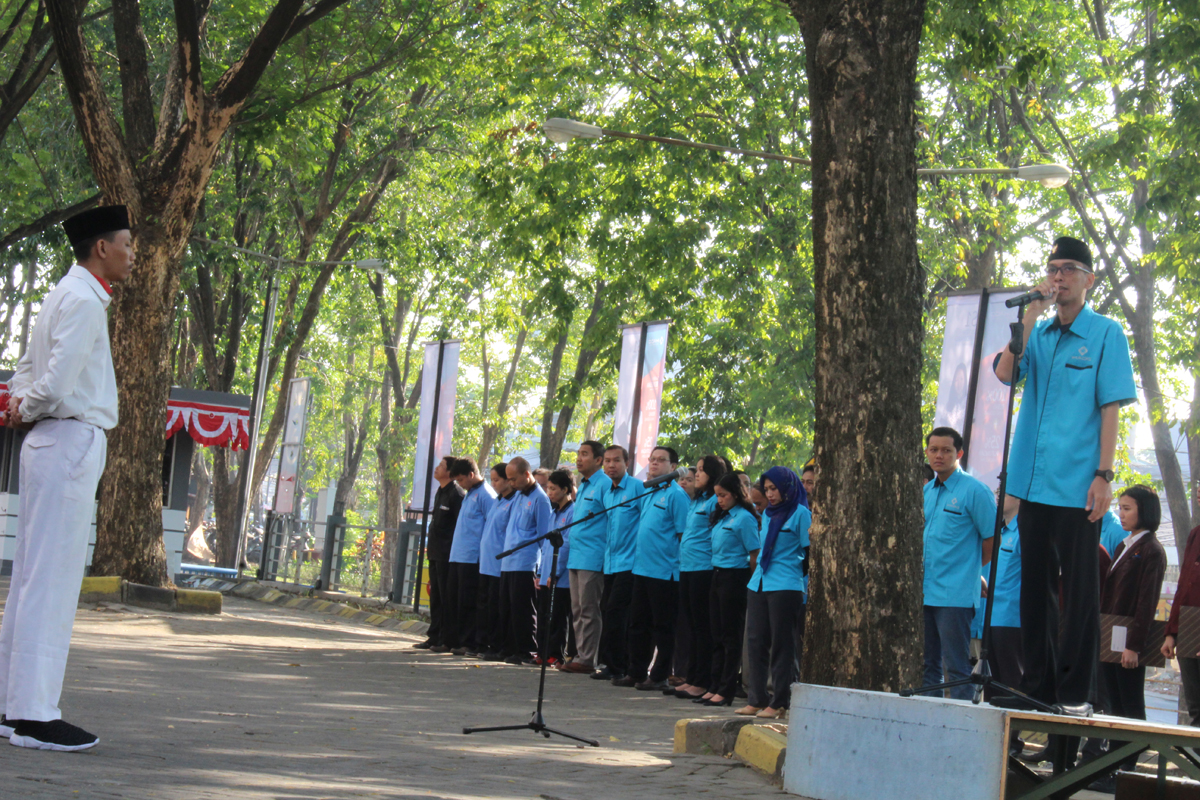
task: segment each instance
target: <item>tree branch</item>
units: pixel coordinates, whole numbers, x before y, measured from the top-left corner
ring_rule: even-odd
[[[60,222],[80,212],[99,205],[101,195],[97,194],[66,208],[52,210],[32,222],[19,226],[0,238],[0,252],[5,251],[21,240],[41,233],[51,226]]]
[[[143,164],[155,139],[155,126],[151,94],[146,40],[142,27],[138,0],[113,0],[113,23],[115,46],[118,55],[123,104],[123,119],[126,142],[134,164]]]

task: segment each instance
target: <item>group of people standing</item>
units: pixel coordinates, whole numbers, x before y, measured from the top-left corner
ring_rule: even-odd
[[[737,713],[775,719],[786,714],[803,640],[810,516],[808,503],[816,468],[805,468],[803,479],[788,467],[771,467],[754,483],[723,458],[708,454],[683,471],[676,450],[662,445],[650,451],[644,482],[630,475],[626,448],[587,440],[577,449],[576,476],[570,470],[534,470],[523,457],[492,466],[485,477],[473,459],[445,456],[433,472],[438,484],[428,538],[431,626],[419,649],[517,664],[540,664],[643,691],[657,691],[708,706],[731,706],[744,689],[747,702]],[[562,535],[557,554],[553,544],[552,530]]]

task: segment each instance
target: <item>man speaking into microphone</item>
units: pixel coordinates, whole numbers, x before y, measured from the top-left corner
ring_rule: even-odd
[[[1024,314],[1024,346],[1016,379],[1024,382],[1024,392],[1007,468],[1007,493],[1021,500],[1018,524],[1022,563],[1020,611],[1025,668],[1020,689],[1034,698],[1077,715],[1090,716],[1089,694],[1094,680],[1099,648],[1099,595],[1098,550],[1101,520],[1110,506],[1120,407],[1134,402],[1136,396],[1127,338],[1118,323],[1093,311],[1085,301],[1095,281],[1091,251],[1083,241],[1062,236],[1053,243],[1043,282],[1034,290],[1042,296],[1030,303]],[[1008,346],[994,359],[994,373],[1005,384],[1013,380],[1014,355]],[[1057,308],[1054,317],[1038,322],[1039,317],[1053,305]],[[1063,619],[1059,620],[1060,575]]]

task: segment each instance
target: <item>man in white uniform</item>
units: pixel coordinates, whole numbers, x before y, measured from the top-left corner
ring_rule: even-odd
[[[8,414],[9,427],[30,427],[20,453],[20,512],[13,572],[0,630],[0,735],[7,735],[14,746],[71,752],[95,747],[99,738],[63,720],[58,708],[81,580],[84,572],[89,530],[97,487],[106,459],[106,432],[118,422],[117,392],[108,336],[107,312],[112,284],[128,278],[134,261],[127,211],[124,206],[107,206],[86,211],[62,223],[78,261],[42,304],[26,354],[21,359],[12,380]]]

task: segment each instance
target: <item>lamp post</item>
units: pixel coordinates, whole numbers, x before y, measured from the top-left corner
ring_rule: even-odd
[[[252,400],[249,439],[246,462],[239,477],[238,524],[238,534],[235,560],[239,578],[244,570],[243,558],[251,489],[251,478],[256,465],[257,448],[263,404],[266,391],[268,342],[270,333],[274,327],[278,291],[277,272],[285,264],[315,266],[348,266],[374,272],[381,276],[385,275],[386,261],[375,258],[352,261],[313,261],[286,259],[201,237],[192,237],[193,241],[216,246],[272,262],[257,361]]]
[[[812,160],[759,151],[747,150],[681,139],[638,134],[608,129],[574,120],[559,118],[546,119],[543,128],[548,138],[555,143],[564,144],[575,138],[598,139],[603,137],[626,138],[735,154],[808,166],[812,166]],[[966,175],[994,175],[1012,177],[1027,181],[1036,181],[1046,188],[1060,188],[1070,180],[1072,173],[1068,167],[1057,164],[1033,164],[1014,168],[919,168],[916,173],[921,176]]]

